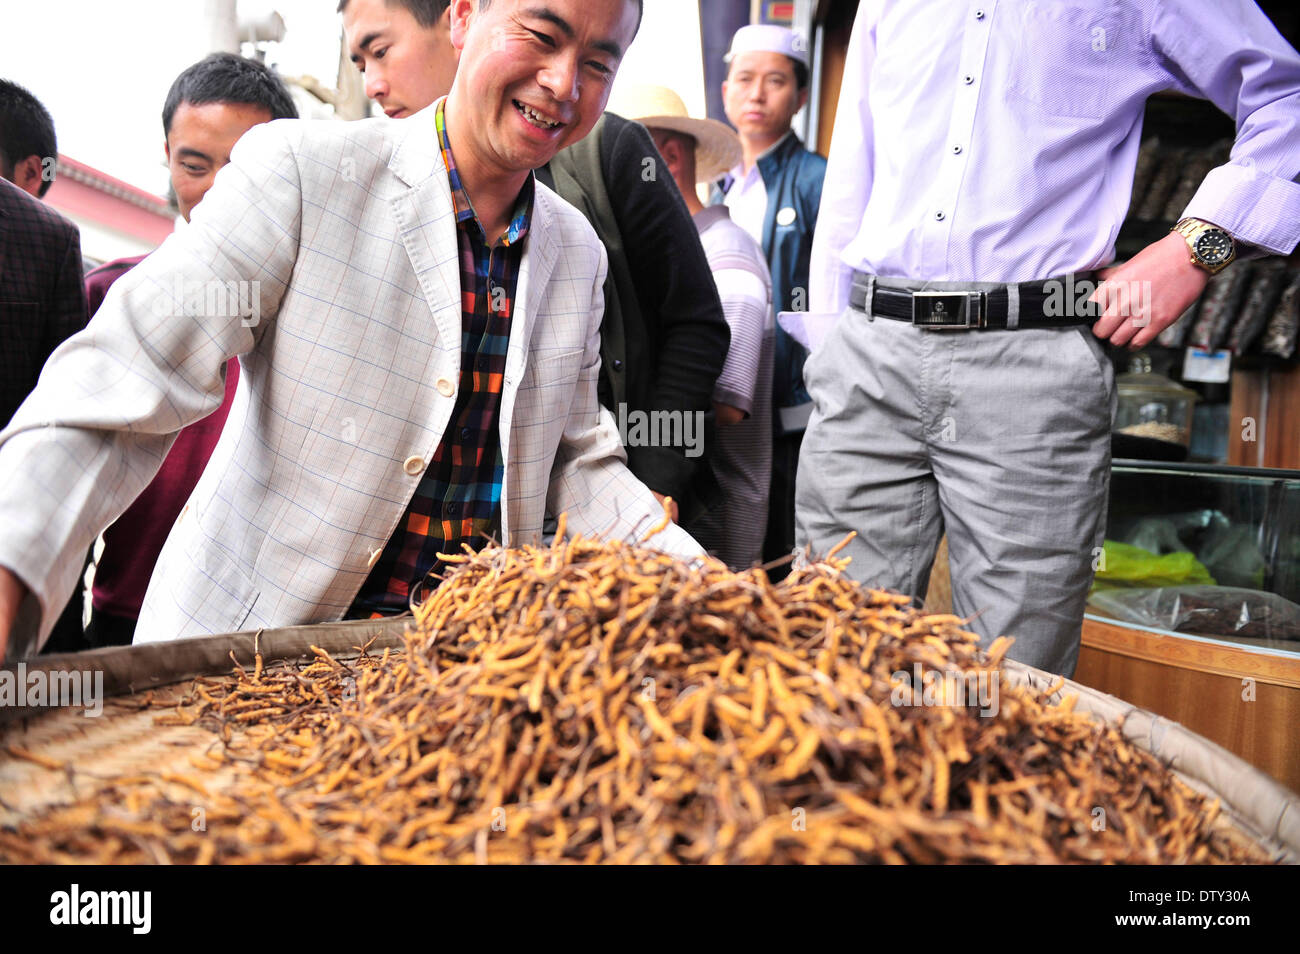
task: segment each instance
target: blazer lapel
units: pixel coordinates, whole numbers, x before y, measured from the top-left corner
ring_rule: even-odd
[[[526,371],[532,333],[536,325],[537,313],[542,309],[546,290],[555,265],[557,250],[552,234],[550,200],[540,185],[536,188],[532,216],[525,244],[516,293],[506,365],[499,422],[499,437],[508,475],[511,469],[511,450],[510,441],[514,406],[518,388]],[[509,479],[503,485],[501,504],[502,540],[510,540],[508,495]]]
[[[537,313],[542,307],[545,300],[545,292],[555,265],[557,251],[550,225],[551,212],[548,198],[539,188],[535,194],[534,206],[521,264],[506,364],[506,377],[516,385],[526,370],[529,345]]]
[[[409,188],[390,199],[400,236],[425,299],[435,319],[440,348],[455,351],[455,366],[459,367],[461,338],[461,294],[455,221],[446,168],[437,140],[433,119],[434,111],[431,107],[401,122],[405,128],[389,161],[389,168]]]

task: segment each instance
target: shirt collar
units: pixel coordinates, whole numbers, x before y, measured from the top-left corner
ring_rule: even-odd
[[[481,223],[478,219],[469,196],[462,183],[455,161],[446,128],[444,108],[446,96],[436,102],[434,117],[435,127],[446,168],[457,224],[468,228],[473,227],[484,244],[489,244]],[[530,226],[533,197],[535,193],[534,175],[531,171],[520,192],[509,224],[505,232],[500,238],[500,245],[509,246],[519,243],[527,234]]]
[[[755,175],[762,175],[759,171],[759,162],[778,151],[794,133],[794,129],[789,129],[786,134],[757,157],[748,174],[744,173],[743,160],[731,169],[729,174],[739,183],[744,183]]]
[[[692,216],[698,232],[702,233],[716,223],[725,219],[730,219],[730,210],[726,205],[721,204],[706,207]]]

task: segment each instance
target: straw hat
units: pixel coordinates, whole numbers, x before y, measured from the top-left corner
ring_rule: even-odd
[[[683,101],[677,93],[665,86],[639,85],[620,90],[615,102],[611,103],[609,108],[620,115],[640,122],[647,127],[670,130],[692,136],[696,141],[696,182],[712,182],[741,162],[742,148],[737,134],[727,125],[714,120],[691,118]]]

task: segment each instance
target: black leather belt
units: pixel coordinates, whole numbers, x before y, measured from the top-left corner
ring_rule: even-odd
[[[871,293],[871,315],[907,322],[919,327],[934,330],[1007,329],[1012,288],[1017,293],[1019,301],[1017,328],[1043,328],[1093,324],[1100,316],[1099,304],[1087,300],[1097,285],[1091,272],[988,290],[911,291],[875,285]],[[870,276],[855,272],[848,302],[854,310],[865,311]]]

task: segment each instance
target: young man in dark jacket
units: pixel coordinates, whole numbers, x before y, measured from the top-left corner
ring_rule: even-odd
[[[57,138],[53,120],[47,109],[30,91],[16,83],[0,78],[0,177],[13,183],[34,197],[42,200],[54,181],[57,156]]]

